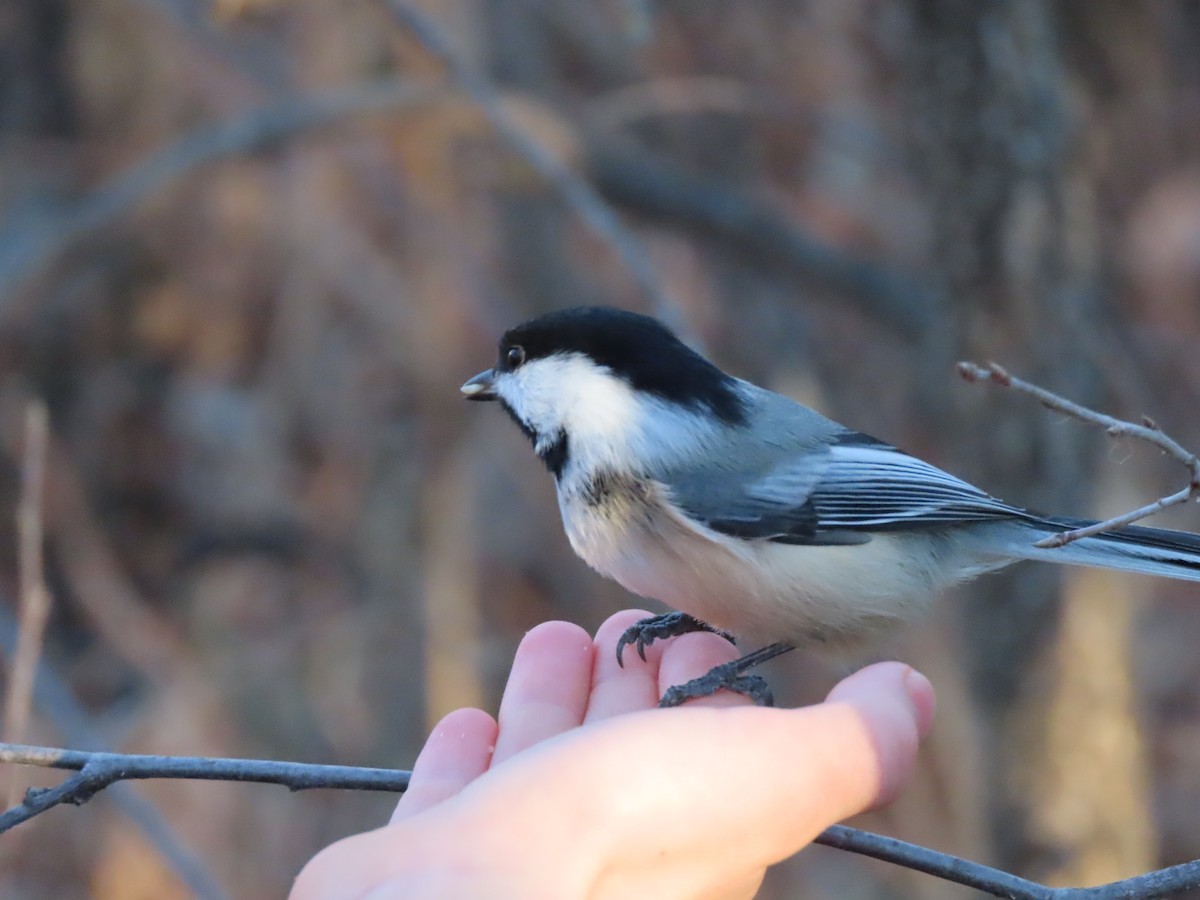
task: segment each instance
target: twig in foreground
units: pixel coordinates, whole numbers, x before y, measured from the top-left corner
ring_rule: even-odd
[[[116,810],[138,829],[149,846],[154,849],[198,900],[224,900],[228,896],[200,858],[190,849],[154,803],[130,784],[121,782],[109,787],[109,796]],[[72,745],[104,749],[104,740],[69,688],[46,659],[39,661],[34,687],[34,701],[41,716]],[[18,624],[4,598],[0,595],[0,651],[14,654],[18,636]]]
[[[401,792],[407,788],[410,773],[402,770],[309,764],[266,760],[140,755],[78,751],[0,743],[0,763],[13,763],[79,771],[55,788],[28,790],[23,803],[0,814],[0,833],[62,803],[80,805],[111,784],[122,780],[165,778],[215,780],[280,784],[294,791],[315,789],[374,790]]]
[[[966,860],[893,838],[838,825],[828,829],[815,839],[816,843],[899,865],[1010,900],[1149,900],[1177,895],[1200,886],[1200,859],[1111,883],[1083,888],[1046,886],[988,866]]]
[[[1152,503],[1121,515],[1083,527],[1054,534],[1037,542],[1034,546],[1045,548],[1058,548],[1082,538],[1121,528],[1165,509],[1200,497],[1200,460],[1165,433],[1148,417],[1140,424],[1118,419],[1077,404],[1043,388],[1013,376],[998,364],[992,363],[985,367],[969,362],[958,362],[956,371],[970,383],[989,382],[1032,396],[1048,408],[1105,429],[1109,437],[1130,437],[1152,443],[1189,470],[1189,483],[1178,492],[1160,498]]]
[[[283,784],[293,790],[328,788],[404,792],[412,774],[406,771],[257,760],[133,755],[77,751],[0,743],[0,762],[75,770],[79,772],[55,788],[28,791],[25,803],[0,815],[0,833],[61,803],[82,804],[105,787],[126,779],[173,778],[238,781]],[[1113,900],[1130,897],[1147,898],[1167,896],[1200,886],[1200,860],[1092,888],[1052,888],[964,859],[892,838],[844,826],[835,826],[822,833],[815,842],[904,866],[1001,897],[1025,900]]]

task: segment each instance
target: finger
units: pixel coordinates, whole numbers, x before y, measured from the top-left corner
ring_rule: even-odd
[[[585,722],[593,722],[631,711],[656,707],[659,697],[657,684],[659,663],[665,648],[671,641],[658,641],[646,647],[646,660],[642,659],[636,652],[626,652],[623,656],[623,666],[618,663],[615,650],[617,642],[628,628],[652,614],[642,610],[626,610],[609,617],[597,631],[594,642],[595,648],[591,692]]]
[[[922,738],[927,734],[933,722],[936,709],[936,699],[932,685],[923,674],[902,663],[886,662],[868,666],[846,677],[831,690],[827,697],[827,702],[834,702],[865,693],[869,694],[876,690],[881,679],[891,679],[898,674],[916,707],[919,731]]]
[[[591,683],[594,647],[591,637],[578,626],[564,622],[546,622],[527,633],[517,650],[499,711],[499,731],[491,765],[497,764],[539,742],[582,724],[586,712]]]
[[[658,674],[657,693],[659,697],[671,686],[682,684],[694,678],[702,676],[714,667],[738,658],[740,652],[728,640],[716,634],[704,632],[697,632],[683,635],[673,640],[663,652]],[[718,706],[741,706],[753,702],[744,696],[728,690],[721,690],[716,695],[687,701],[686,705]]]
[[[491,716],[482,710],[466,708],[450,713],[440,721],[428,738],[415,763],[408,789],[401,798],[390,820],[395,822],[429,808],[458,793],[462,788],[488,769],[497,733],[497,724]]]
[[[911,771],[911,765],[895,765],[909,758],[915,758],[918,743],[929,733],[935,715],[936,701],[932,685],[924,675],[901,663],[879,663],[859,671],[844,679],[829,694],[826,703],[847,703],[869,710],[877,729],[882,728],[892,735],[894,743],[889,748],[891,766],[886,764],[880,768],[881,780],[870,806],[884,805],[895,797]],[[888,699],[888,691],[895,691],[897,684],[906,692],[911,705],[908,709]],[[909,727],[908,718],[915,715],[915,729]]]
[[[688,770],[708,780],[719,771],[722,789],[709,792],[715,808],[707,817],[692,804],[680,804],[674,827],[687,828],[687,821],[719,821],[733,833],[753,833],[760,837],[763,864],[790,856],[828,825],[891,799],[911,772],[920,738],[932,720],[933,695],[927,679],[900,663],[884,663],[867,668],[839,684],[826,703],[794,711],[764,709],[694,710],[699,715],[709,714],[690,729]],[[676,791],[688,791],[677,770],[672,771]],[[721,852],[721,841],[715,841],[710,851]]]

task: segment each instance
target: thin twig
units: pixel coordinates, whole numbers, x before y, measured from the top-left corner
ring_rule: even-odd
[[[1186,467],[1189,473],[1188,483],[1183,489],[1127,513],[1082,527],[1054,534],[1035,543],[1038,548],[1058,548],[1080,539],[1121,528],[1165,509],[1200,497],[1200,460],[1165,433],[1147,416],[1141,424],[1118,419],[1082,406],[1040,387],[1013,376],[998,364],[992,363],[985,367],[969,362],[959,362],[957,372],[966,380],[973,383],[990,382],[1032,396],[1048,408],[1104,429],[1110,437],[1130,437],[1150,443]]]
[[[1055,888],[1031,881],[994,868],[890,837],[838,825],[829,828],[815,839],[816,843],[888,862],[1011,900],[1143,900],[1173,896],[1200,886],[1200,859],[1111,883],[1084,888],[1064,887]]]
[[[80,805],[111,784],[124,780],[170,778],[266,783],[283,785],[294,791],[322,788],[400,792],[406,789],[411,773],[399,770],[311,764],[266,760],[140,755],[66,750],[0,743],[0,762],[72,770],[79,772],[55,788],[27,790],[24,802],[0,814],[0,833],[62,803]]]
[[[997,869],[887,836],[863,831],[846,826],[834,825],[814,839],[814,843],[892,863],[998,896],[1013,898],[1045,898],[1054,896],[1053,889]]]
[[[411,32],[418,42],[442,63],[450,76],[477,105],[489,123],[563,198],[591,230],[611,247],[629,270],[638,286],[650,300],[657,315],[674,326],[682,326],[678,305],[668,296],[643,246],[592,186],[524,130],[507,111],[495,86],[459,54],[433,20],[410,4],[399,0],[386,0],[386,5],[396,20]]]
[[[36,398],[26,405],[24,433],[24,448],[17,515],[19,604],[19,626],[17,647],[12,661],[4,721],[4,736],[7,741],[18,742],[26,740],[33,702],[34,685],[51,602],[44,578],[43,539],[43,505],[48,425],[48,414],[44,403]],[[16,803],[20,793],[20,783],[14,771],[8,780],[6,806]]]

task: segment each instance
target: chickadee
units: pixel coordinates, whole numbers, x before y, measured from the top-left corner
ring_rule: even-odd
[[[1048,550],[1034,545],[1040,538],[1090,523],[1075,519],[1043,516],[1005,503],[969,484],[878,439],[853,431],[788,398],[723,373],[653,318],[607,307],[555,311],[512,328],[500,338],[498,363],[461,386],[468,400],[497,400],[526,435],[555,479],[559,506],[571,547],[590,566],[635,593],[683,611],[645,619],[623,635],[617,651],[633,643],[640,654],[654,640],[694,630],[728,631],[769,645],[665,694],[665,706],[729,687],[770,703],[764,683],[745,670],[802,643],[853,644],[920,614],[943,588],[1023,559],[1094,566],[1200,581],[1200,534],[1130,526]]]

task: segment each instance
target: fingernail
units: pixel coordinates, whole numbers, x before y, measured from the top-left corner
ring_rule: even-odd
[[[903,685],[914,708],[917,712],[919,732],[923,738],[928,732],[934,719],[935,703],[935,693],[931,682],[920,672],[909,667],[903,678]]]

